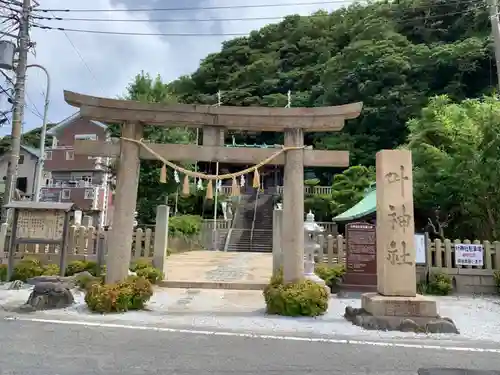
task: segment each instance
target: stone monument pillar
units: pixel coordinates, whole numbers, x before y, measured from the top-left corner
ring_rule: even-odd
[[[414,234],[412,164],[411,157],[411,152],[406,150],[382,150],[376,156],[377,221],[376,226],[377,278],[377,293],[366,293],[362,295],[361,309],[346,308],[345,318],[357,325],[372,329],[393,330],[428,332],[458,333],[453,323],[449,320],[442,319],[438,316],[436,302],[416,293],[416,258]]]
[[[411,152],[401,150],[383,150],[376,154],[376,177],[377,219],[376,223],[377,265],[377,290],[381,295],[388,296],[416,297],[416,274],[415,269],[416,254],[414,244],[413,189]]]

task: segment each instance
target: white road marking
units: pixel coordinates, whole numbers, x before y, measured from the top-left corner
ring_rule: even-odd
[[[163,332],[201,335],[235,337],[274,340],[296,341],[303,342],[318,342],[334,344],[362,345],[367,346],[407,348],[463,352],[500,353],[500,349],[471,347],[447,346],[417,344],[383,341],[376,341],[341,339],[305,337],[278,335],[271,335],[244,333],[187,329],[182,329],[162,327],[132,325],[83,321],[60,320],[50,319],[15,317],[6,317],[5,320],[14,321],[22,321],[40,323],[81,326],[92,327],[114,328],[136,330]]]

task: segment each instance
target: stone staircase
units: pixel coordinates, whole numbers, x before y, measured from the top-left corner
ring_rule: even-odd
[[[272,225],[273,203],[273,195],[260,193],[258,194],[255,193],[247,195],[242,195],[237,214],[234,219],[233,226],[230,232],[229,242],[227,245],[227,251],[254,252],[272,252]]]

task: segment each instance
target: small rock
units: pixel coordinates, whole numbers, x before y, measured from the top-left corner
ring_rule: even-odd
[[[400,324],[397,329],[398,330],[404,332],[418,332],[421,330],[419,325],[414,321],[410,319],[404,319]]]
[[[24,284],[21,280],[15,280],[11,282],[8,288],[10,290],[18,290],[22,288],[23,288]]]
[[[53,275],[49,276],[37,276],[30,278],[26,279],[26,283],[30,285],[35,285],[39,283],[43,283],[47,282],[54,283],[60,283],[64,282],[69,278]]]
[[[350,306],[347,306],[345,309],[345,313],[344,315],[346,319],[352,319],[354,317],[355,313],[354,308]]]
[[[426,331],[430,333],[452,333],[459,334],[459,332],[455,325],[452,321],[443,319],[439,319],[441,320],[436,320],[428,322],[426,325]]]
[[[71,292],[65,284],[52,282],[40,282],[35,284],[34,288],[30,295],[26,304],[30,306],[35,310],[58,309],[67,307],[73,304],[74,298]],[[24,311],[28,310],[28,306],[21,306]]]
[[[79,272],[74,274],[72,277],[73,279],[86,278],[94,278],[94,276],[88,271],[82,271],[84,272]]]
[[[137,276],[137,273],[135,272],[131,272],[133,271],[128,270],[128,276]]]
[[[377,319],[373,316],[364,316],[363,319],[361,326],[366,329],[369,330],[377,330],[378,328],[378,323]]]
[[[364,323],[364,317],[360,315],[357,315],[353,317],[352,323],[355,325],[360,326],[362,327]]]

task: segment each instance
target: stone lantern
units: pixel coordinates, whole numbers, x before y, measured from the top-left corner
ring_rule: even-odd
[[[134,219],[133,226],[135,228],[138,226],[137,215],[138,217],[138,213],[139,212],[135,211],[133,217],[134,215]]]
[[[307,279],[322,285],[326,285],[324,281],[314,273],[315,267],[315,254],[317,250],[320,250],[320,245],[316,241],[318,234],[324,232],[324,229],[315,222],[313,213],[310,211],[306,216],[306,220],[304,223],[304,232],[305,230],[304,241],[305,248],[304,255],[304,277]]]

